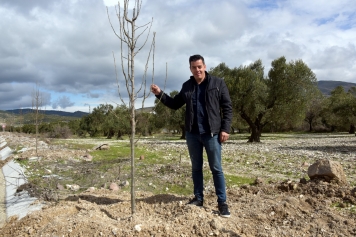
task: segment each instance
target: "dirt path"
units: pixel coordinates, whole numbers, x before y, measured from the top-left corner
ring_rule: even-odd
[[[280,191],[277,184],[228,190],[229,201],[231,214],[231,218],[221,218],[217,213],[215,194],[207,194],[203,208],[186,205],[187,197],[169,194],[153,195],[149,193],[137,192],[136,209],[136,214],[131,217],[129,192],[114,192],[106,190],[98,190],[94,192],[88,192],[73,196],[50,206],[41,211],[35,212],[20,220],[12,219],[0,230],[0,236],[119,236],[220,236],[249,237],[256,236],[260,237],[277,236],[316,236],[320,237],[349,236],[356,236],[356,215],[346,208],[342,209],[330,206],[334,202],[343,203],[343,198],[337,195],[329,197],[331,192],[342,192],[350,197],[346,189],[339,189],[322,183],[329,196],[313,193],[313,189],[317,188],[318,184],[306,184],[297,191],[287,192]]]

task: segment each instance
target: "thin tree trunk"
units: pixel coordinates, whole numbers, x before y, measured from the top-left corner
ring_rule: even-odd
[[[181,139],[186,139],[185,126],[183,125],[181,126],[179,127],[181,127],[182,135],[180,138]]]
[[[131,213],[134,214],[135,212],[135,179],[134,181],[135,173],[135,141],[135,128],[136,130],[135,121],[135,108],[134,104],[132,104],[131,111],[131,135],[130,139],[131,151]]]

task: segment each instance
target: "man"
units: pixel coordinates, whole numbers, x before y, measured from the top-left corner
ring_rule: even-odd
[[[209,164],[213,177],[219,212],[222,217],[229,217],[230,213],[226,201],[226,197],[225,180],[221,164],[221,144],[226,141],[229,137],[232,115],[232,106],[228,90],[224,80],[213,76],[207,73],[204,58],[200,55],[194,55],[189,58],[190,70],[193,75],[189,80],[183,83],[181,91],[173,98],[166,94],[156,85],[151,85],[151,90],[162,103],[168,107],[176,110],[186,104],[185,124],[186,134],[186,140],[190,156],[192,167],[192,176],[194,187],[194,198],[188,204],[199,206],[203,206],[204,196],[203,191],[204,187],[203,178],[203,148],[205,148],[207,155]]]

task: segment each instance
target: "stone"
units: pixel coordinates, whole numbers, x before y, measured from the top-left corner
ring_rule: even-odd
[[[52,172],[52,171],[48,169],[44,169],[45,173],[47,174],[51,174]]]
[[[93,192],[97,189],[94,187],[89,187],[86,191],[91,192]]]
[[[141,230],[141,225],[143,224],[138,224],[134,226],[135,231],[140,232]]]
[[[71,184],[66,184],[66,188],[71,190],[74,191],[78,191],[80,188],[80,186],[76,184],[70,185]]]
[[[307,167],[311,165],[307,162],[303,162],[301,166],[303,167]]]
[[[109,144],[103,144],[98,146],[94,149],[97,150],[109,150],[110,147]]]
[[[34,162],[40,160],[41,160],[41,158],[36,156],[34,157],[32,157],[28,158],[29,162]]]
[[[128,186],[129,184],[130,183],[126,180],[127,181],[124,181],[119,185],[124,186]]]
[[[110,190],[114,191],[118,191],[120,189],[119,186],[115,183],[111,183],[109,187]]]
[[[264,180],[262,178],[258,177],[257,177],[254,182],[255,185],[260,185],[264,184]]]
[[[84,156],[83,154],[83,159],[86,161],[92,161],[93,157],[89,154],[85,154]]]
[[[57,189],[60,190],[64,190],[64,189],[63,185],[59,184],[57,184]]]
[[[340,163],[336,161],[333,161],[325,159],[320,159],[310,166],[309,166],[307,174],[311,180],[316,179],[324,179],[324,180],[329,182],[332,180],[337,181],[335,182],[345,184],[347,183],[345,174],[344,173],[343,169]]]
[[[73,186],[72,184],[71,190],[76,191],[78,191],[80,188],[80,186],[76,184],[74,184]]]

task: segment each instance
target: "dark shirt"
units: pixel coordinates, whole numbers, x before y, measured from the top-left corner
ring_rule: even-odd
[[[194,112],[194,118],[192,132],[202,134],[206,133],[210,133],[208,117],[206,109],[206,102],[205,97],[207,85],[207,77],[203,82],[199,84],[195,83],[195,90],[192,96],[192,100]]]

